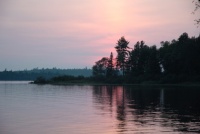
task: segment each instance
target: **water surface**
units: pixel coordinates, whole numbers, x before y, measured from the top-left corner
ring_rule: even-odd
[[[179,134],[186,133],[200,133],[200,89],[197,87],[180,87],[138,86],[64,86],[42,85],[37,85],[29,84],[26,82],[0,82],[0,134],[122,134],[163,133],[175,133]]]

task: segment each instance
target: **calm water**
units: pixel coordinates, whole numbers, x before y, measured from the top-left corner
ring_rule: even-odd
[[[191,133],[200,133],[200,88],[182,87],[157,87],[125,86],[126,87],[119,86],[63,86],[41,85],[33,85],[26,82],[0,82],[0,134],[123,134],[164,133],[174,134]]]

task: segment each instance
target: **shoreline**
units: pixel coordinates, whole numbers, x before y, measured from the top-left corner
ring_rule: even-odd
[[[177,83],[174,84],[172,83],[163,84],[159,83],[140,83],[136,84],[120,83],[105,83],[101,82],[103,83],[99,82],[54,82],[40,83],[36,83],[33,81],[34,82],[30,82],[30,84],[45,85],[62,85],[64,86],[73,85],[88,86],[86,85],[91,86],[181,86],[188,87],[186,86],[193,87],[191,86],[196,87],[200,87],[200,83],[195,82],[191,82]]]

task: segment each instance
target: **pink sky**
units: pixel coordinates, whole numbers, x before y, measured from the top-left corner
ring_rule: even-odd
[[[130,48],[138,41],[143,40],[150,46],[155,44],[159,47],[161,41],[176,39],[184,32],[186,32],[191,36],[198,36],[200,32],[199,28],[195,25],[193,20],[199,17],[199,10],[195,15],[191,14],[195,7],[191,0],[170,0],[166,1],[154,0],[102,0],[98,1],[92,0],[11,0],[0,0],[0,70],[4,70],[5,68],[14,70],[31,69],[36,67],[43,68],[50,68],[54,67],[61,68],[82,68],[87,67],[91,68],[95,61],[99,60],[102,57],[109,56],[111,50],[116,55],[114,48],[118,39],[123,35],[130,43]]]

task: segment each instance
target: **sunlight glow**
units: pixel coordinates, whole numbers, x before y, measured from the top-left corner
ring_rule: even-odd
[[[107,21],[107,23],[109,27],[109,29],[113,32],[120,32],[123,26],[123,22],[126,16],[125,11],[124,5],[125,5],[124,1],[120,0],[110,0],[105,2],[105,12],[107,13],[105,13]]]

